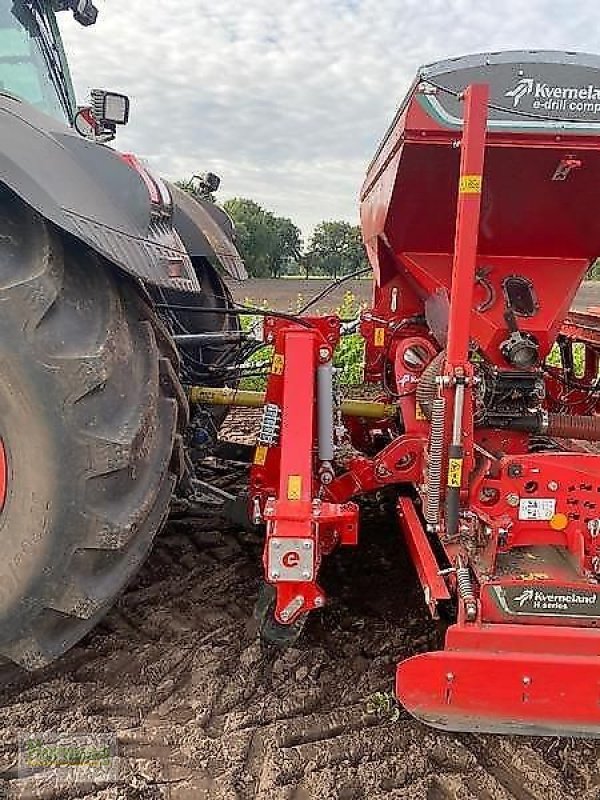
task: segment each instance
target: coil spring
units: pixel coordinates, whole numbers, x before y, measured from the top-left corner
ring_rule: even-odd
[[[281,411],[280,407],[273,403],[265,404],[261,421],[260,429],[257,440],[260,445],[271,447],[275,446],[278,442],[281,429]]]
[[[446,403],[444,398],[435,398],[431,404],[431,422],[429,452],[427,484],[427,498],[425,516],[428,526],[434,528],[439,525],[442,472],[443,443],[444,421]]]
[[[464,600],[470,600],[474,598],[473,584],[469,567],[465,566],[458,566],[456,569],[456,577],[459,596]]]

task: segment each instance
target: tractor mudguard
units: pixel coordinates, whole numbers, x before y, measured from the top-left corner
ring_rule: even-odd
[[[242,281],[248,277],[243,261],[234,244],[234,227],[232,221],[225,211],[213,203],[192,197],[189,193],[172,184],[168,184],[174,203],[173,223],[193,262],[205,258],[215,263],[229,276]]]
[[[199,293],[200,285],[188,254],[173,224],[170,209],[153,206],[149,189],[143,176],[114,150],[83,138],[60,122],[12,96],[0,94],[0,181],[48,221],[86,244],[126,272],[150,284]]]

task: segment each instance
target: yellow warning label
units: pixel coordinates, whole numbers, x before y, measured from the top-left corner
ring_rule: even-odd
[[[482,190],[482,175],[464,175],[460,177],[459,188],[459,194],[480,194]]]
[[[285,359],[283,355],[276,352],[273,357],[271,369],[271,373],[275,375],[281,375],[283,374]]]
[[[292,501],[301,499],[302,489],[302,477],[298,475],[288,475],[288,481],[287,496],[288,500]]]
[[[255,450],[254,460],[253,464],[260,466],[265,466],[266,460],[268,449],[266,446],[258,445]]]
[[[456,458],[450,458],[448,466],[448,479],[447,483],[448,487],[460,487],[462,479],[462,466],[463,462],[462,459]]]
[[[421,406],[420,403],[416,402],[415,409],[415,416],[416,420],[423,421],[427,419],[426,415],[425,415]]]
[[[383,347],[385,343],[385,328],[380,327],[376,327],[374,331],[374,345],[377,347]]]

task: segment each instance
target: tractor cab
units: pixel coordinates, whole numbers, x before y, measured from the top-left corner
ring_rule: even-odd
[[[88,0],[0,0],[0,94],[18,98],[39,110],[74,127],[82,136],[103,142],[110,141],[116,135],[116,126],[126,124],[129,116],[129,99],[123,95],[97,90],[92,91],[92,105],[78,108],[62,39],[56,17],[56,11],[72,10],[76,21],[85,26],[95,24],[98,9]]]
[[[24,0],[0,0],[0,92],[18,97],[46,113],[72,123],[76,112],[76,102],[68,66],[53,6],[49,3]]]

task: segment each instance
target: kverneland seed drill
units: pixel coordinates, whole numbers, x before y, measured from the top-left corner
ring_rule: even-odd
[[[249,512],[256,523],[265,523],[264,588],[258,607],[264,639],[281,642],[296,637],[307,614],[327,602],[318,579],[322,560],[339,545],[355,545],[360,534],[357,496],[395,486],[399,529],[414,563],[430,613],[450,620],[443,650],[413,656],[397,666],[396,696],[413,715],[432,725],[449,729],[592,736],[600,733],[600,442],[599,390],[600,316],[568,312],[580,283],[600,250],[600,57],[562,53],[521,52],[471,56],[423,67],[370,165],[361,195],[362,230],[374,276],[373,306],[361,315],[360,330],[366,344],[365,377],[376,399],[344,401],[336,391],[332,359],[344,328],[337,316],[266,319],[263,338],[275,348],[249,487]],[[232,400],[230,392],[215,392],[212,399]],[[255,402],[255,398],[239,395],[237,403]],[[211,394],[192,389],[192,399]]]
[[[359,535],[358,496],[385,488],[394,492],[402,543],[412,557],[430,613],[449,620],[444,649],[411,657],[397,666],[396,695],[409,711],[428,724],[455,729],[591,736],[600,733],[600,442],[599,391],[600,318],[591,313],[568,314],[577,289],[600,250],[600,57],[563,53],[527,52],[470,56],[422,68],[369,168],[361,196],[362,229],[374,276],[373,304],[359,322],[366,346],[365,398],[341,398],[332,361],[340,338],[352,330],[336,316],[267,315],[262,336],[273,352],[265,395],[237,390],[253,343],[240,332],[239,315],[217,270],[243,276],[226,214],[198,196],[217,186],[209,175],[194,199],[152,175],[138,160],[105,146],[129,114],[126,97],[95,91],[91,107],[77,109],[54,13],[69,9],[86,26],[98,15],[91,0],[0,0],[0,657],[30,669],[52,662],[95,625],[146,556],[170,506],[192,509],[217,490],[197,480],[193,465],[217,448],[216,433],[226,405],[264,407],[245,500],[248,520],[264,532],[264,582],[255,611],[264,640],[282,645],[298,638],[307,614],[327,603],[318,579],[322,560],[337,547],[356,545]]]

